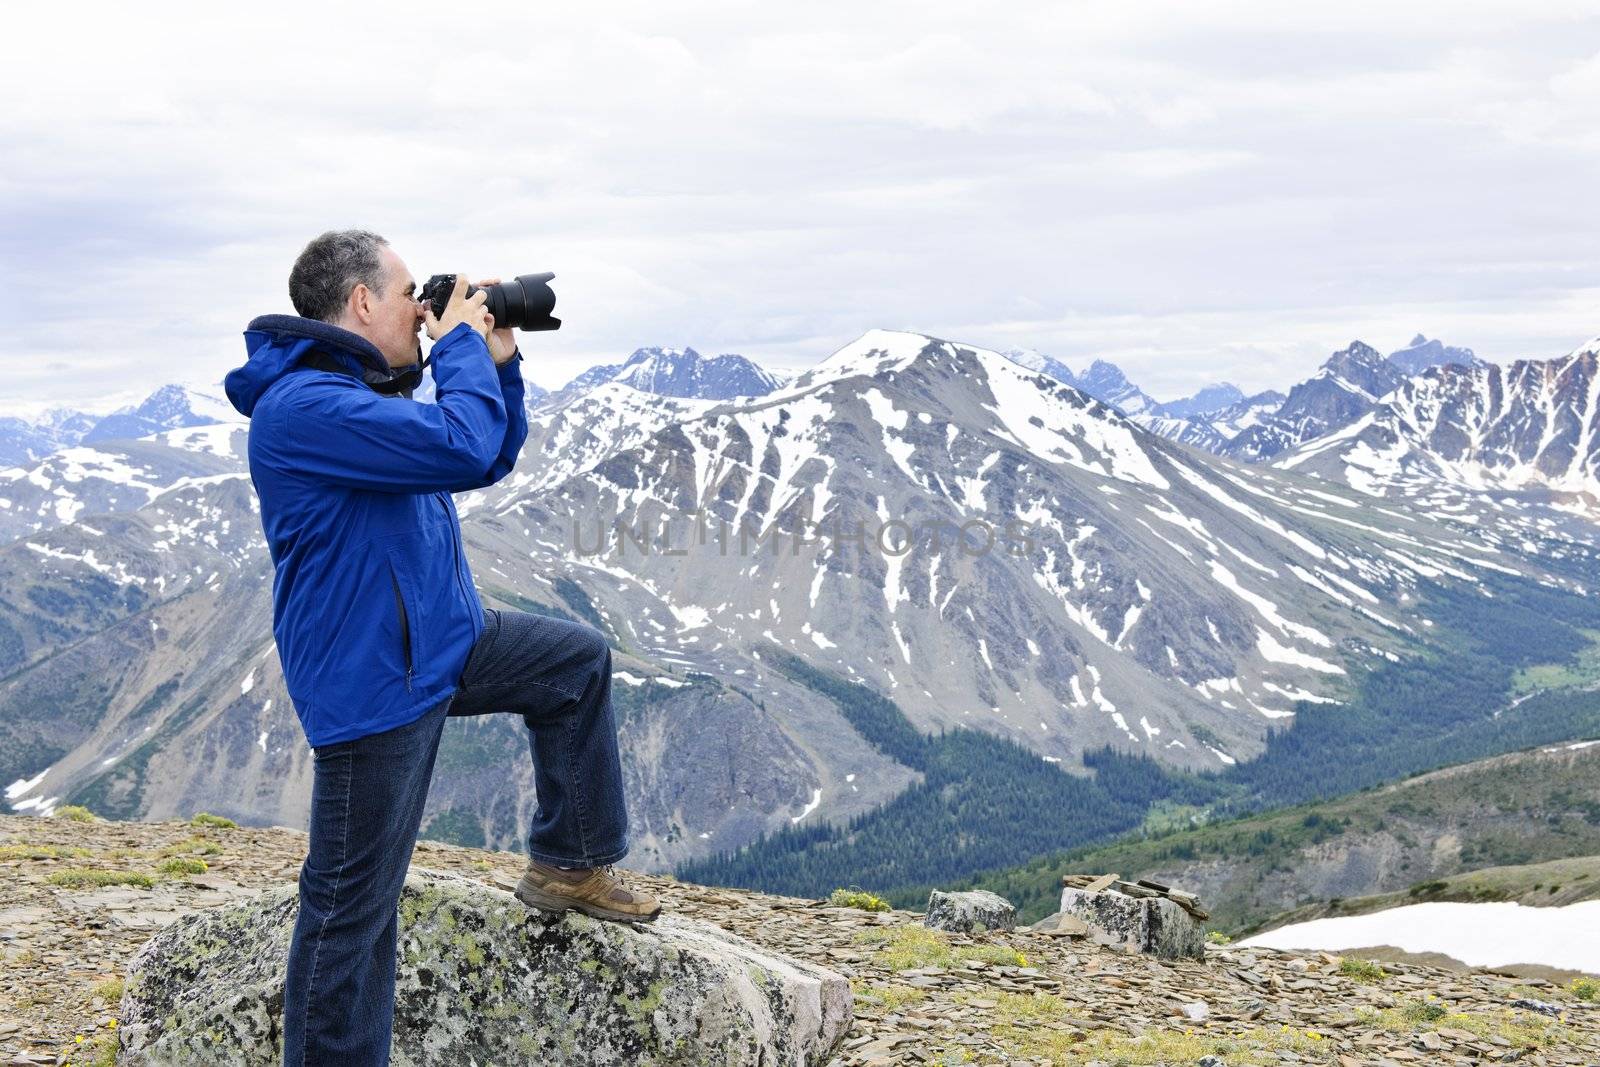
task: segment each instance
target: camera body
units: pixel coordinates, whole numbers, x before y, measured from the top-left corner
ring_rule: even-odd
[[[515,328],[527,331],[546,331],[560,329],[561,321],[550,314],[557,298],[548,283],[555,275],[551,272],[517,276],[513,281],[482,287],[487,295],[485,305],[489,314],[493,316],[495,328]],[[430,305],[436,318],[442,316],[456,284],[457,276],[452,274],[431,275],[420,291],[419,299]],[[465,295],[469,297],[479,291],[479,287],[469,285]]]

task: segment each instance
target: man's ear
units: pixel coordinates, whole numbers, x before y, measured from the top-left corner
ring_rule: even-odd
[[[371,290],[363,283],[358,282],[352,289],[347,305],[347,311],[353,320],[367,326],[373,321],[375,297]]]

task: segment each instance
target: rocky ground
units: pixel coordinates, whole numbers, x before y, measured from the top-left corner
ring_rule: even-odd
[[[1500,1063],[1600,1066],[1600,1003],[1540,980],[1305,954],[1212,946],[1205,960],[1172,963],[1121,955],[1072,937],[1029,931],[971,936],[928,932],[915,912],[876,913],[640,876],[673,910],[716,923],[765,947],[831,967],[849,976],[856,991],[856,1024],[835,1062],[836,1067],[902,1064],[1116,1065],[1435,1064]],[[110,1064],[114,1047],[121,977],[128,959],[157,926],[186,911],[214,905],[296,877],[307,839],[298,831],[170,822],[148,824],[0,816],[0,1064]],[[509,888],[522,871],[522,857],[423,842],[415,862]]]

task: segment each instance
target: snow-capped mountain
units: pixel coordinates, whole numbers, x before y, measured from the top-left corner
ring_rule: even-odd
[[[1600,512],[1600,376],[1595,372],[1599,337],[1562,358],[1545,361],[1522,360],[1509,365],[1449,363],[1432,367],[1404,381],[1367,415],[1340,431],[1309,442],[1277,460],[1276,467],[1316,474],[1369,494],[1432,494],[1441,486],[1481,490],[1546,490],[1567,497],[1593,514]]]
[[[1333,353],[1315,376],[1293,387],[1279,409],[1229,441],[1222,451],[1226,455],[1254,462],[1264,461],[1301,443],[1348,425],[1372,409],[1380,399],[1404,380],[1404,374],[1372,347],[1355,340],[1346,349]]]
[[[239,423],[241,418],[224,397],[194,390],[177,384],[169,384],[160,387],[138,405],[120,409],[100,419],[84,435],[79,443],[85,444],[110,440],[130,440],[144,437],[164,430],[221,423]]]
[[[566,615],[600,627],[616,648],[614,685],[637,862],[658,869],[808,818],[846,819],[889,801],[918,776],[868,743],[837,706],[771,665],[779,650],[893,699],[920,730],[963,725],[1007,736],[1067,769],[1104,743],[1195,769],[1251,758],[1303,700],[1339,702],[1364,666],[1428,652],[1436,639],[1429,597],[1441,586],[1473,594],[1486,574],[1529,573],[1560,589],[1600,580],[1591,544],[1548,527],[1537,507],[1475,525],[1401,499],[1375,513],[1367,497],[1301,471],[1242,466],[1154,436],[1104,402],[995,352],[916,334],[872,331],[767,395],[720,402],[663,397],[612,380],[536,417],[517,469],[500,484],[461,498],[464,537],[485,605]],[[0,494],[29,487],[28,521],[57,520],[0,548],[0,775],[14,811],[82,800],[105,814],[159,818],[203,808],[250,820],[304,825],[311,761],[284,691],[271,641],[271,576],[236,431],[185,429],[9,477]],[[521,725],[509,716],[450,724],[424,827],[447,824],[509,848],[524,834],[533,790]],[[114,485],[132,508],[115,513],[83,495],[95,478]]]
[[[114,440],[95,445],[77,445],[54,451],[33,465],[0,470],[0,543],[77,520],[80,516],[118,513],[139,509],[182,481],[241,470],[248,426],[234,422],[207,424],[166,431],[141,440]]]
[[[1152,410],[1154,414],[1169,418],[1185,419],[1195,417],[1205,417],[1215,415],[1240,403],[1246,399],[1245,394],[1235,385],[1224,382],[1205,387],[1191,396],[1168,402],[1157,403]]]
[[[1371,410],[1379,400],[1409,376],[1434,366],[1455,364],[1468,367],[1487,367],[1470,349],[1449,346],[1418,333],[1407,346],[1385,357],[1358,340],[1330,357],[1313,377],[1295,386],[1287,396],[1270,390],[1248,397],[1227,383],[1209,387],[1192,397],[1153,406],[1137,419],[1149,431],[1208,451],[1251,462],[1266,461],[1302,443],[1341,430]]]
[[[1283,393],[1268,390],[1248,397],[1242,397],[1232,404],[1210,412],[1181,416],[1147,413],[1134,418],[1139,425],[1157,435],[1214,453],[1223,453],[1230,442],[1276,412],[1286,399]]]
[[[1387,358],[1389,363],[1408,376],[1417,375],[1431,367],[1454,364],[1470,368],[1487,366],[1470,348],[1447,346],[1437,339],[1429,339],[1419,332],[1406,347],[1390,353]]]
[[[608,382],[617,382],[642,392],[683,399],[720,400],[764,395],[783,384],[783,377],[766,371],[741,355],[727,354],[706,358],[691,348],[681,349],[651,347],[638,349],[623,363],[592,366],[546,399],[545,406],[556,408]]]
[[[21,465],[30,463],[60,448],[75,444],[93,427],[97,417],[65,408],[55,408],[33,421],[15,416],[0,417],[0,467]]]
[[[1083,374],[1074,373],[1066,364],[1032,349],[1014,348],[1003,353],[1004,358],[1022,367],[1045,374],[1111,406],[1123,414],[1132,417],[1154,413],[1160,405],[1130,381],[1119,367],[1105,360],[1095,360]]]
[[[1030,370],[1043,373],[1069,385],[1076,383],[1076,376],[1067,365],[1049,356],[1032,349],[1014,348],[1003,353],[1007,359]]]
[[[1106,360],[1095,360],[1090,367],[1071,383],[1085,393],[1110,405],[1123,414],[1132,417],[1151,412],[1158,406],[1156,401],[1127,379],[1122,370]]]

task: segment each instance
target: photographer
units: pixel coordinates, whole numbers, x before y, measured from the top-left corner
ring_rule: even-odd
[[[289,953],[284,1004],[285,1064],[387,1064],[393,1020],[398,899],[414,845],[446,716],[505,712],[520,714],[528,727],[538,799],[527,844],[530,861],[516,893],[529,906],[646,922],[660,912],[652,896],[623,886],[611,866],[627,853],[627,822],[610,694],[611,654],[601,633],[585,625],[512,611],[484,610],[473,586],[451,493],[486,487],[509,473],[528,432],[519,354],[510,328],[496,329],[481,290],[468,298],[462,277],[439,315],[416,299],[416,281],[385,240],[363,230],[324,233],[305,247],[289,275],[290,296],[299,316],[269,315],[252,321],[245,334],[249,360],[226,376],[228,398],[250,420],[249,467],[273,564],[274,634],[287,688],[315,757],[309,847],[299,878],[299,910]],[[436,404],[409,399],[420,373],[420,330],[431,338]]]

